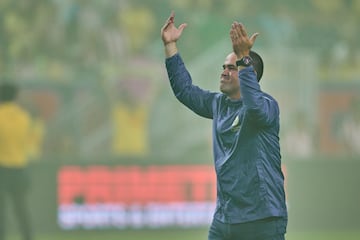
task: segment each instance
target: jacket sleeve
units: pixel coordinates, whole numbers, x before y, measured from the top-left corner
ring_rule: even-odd
[[[215,95],[216,94],[204,90],[192,84],[192,79],[184,64],[183,60],[179,54],[178,54],[166,59],[166,67],[172,90],[177,99],[186,106],[194,112],[203,117],[213,119],[213,112],[212,105]]]
[[[241,95],[243,99],[244,104],[253,121],[261,125],[267,126],[271,124],[278,119],[279,114],[279,110],[278,105],[275,99],[268,95],[263,92],[262,91],[256,77],[256,74],[252,66],[239,70],[239,75]]]

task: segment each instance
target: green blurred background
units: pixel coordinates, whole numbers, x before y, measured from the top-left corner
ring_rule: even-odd
[[[152,233],[155,239],[176,239],[176,234],[180,234],[179,239],[206,239],[206,227],[202,229],[123,230],[66,232],[57,226],[57,172],[62,166],[123,165],[212,164],[211,135],[211,122],[196,116],[180,104],[172,94],[166,75],[160,29],[172,10],[176,12],[176,24],[189,23],[177,45],[195,84],[212,91],[217,91],[221,65],[231,49],[229,34],[230,25],[235,20],[243,22],[249,33],[261,32],[253,48],[264,57],[265,69],[261,85],[263,90],[271,94],[278,100],[281,111],[281,142],[283,161],[286,168],[289,211],[289,239],[359,239],[360,223],[360,192],[359,188],[360,152],[360,32],[357,25],[360,21],[360,1],[356,0],[172,0],[166,1],[152,0],[0,0],[0,79],[13,79],[21,88],[20,103],[31,112],[37,131],[30,168],[32,176],[32,189],[30,201],[35,232],[39,239],[71,239],[71,233],[77,239],[90,238],[92,234],[105,239],[140,239],[142,232],[150,239]],[[10,216],[10,231],[16,240],[16,225]],[[182,235],[189,230],[189,238]]]

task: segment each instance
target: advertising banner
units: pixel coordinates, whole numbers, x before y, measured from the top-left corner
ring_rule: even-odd
[[[94,165],[96,166],[64,166],[59,169],[58,174],[58,224],[63,229],[76,229],[80,228],[87,229],[128,228],[139,228],[146,227],[153,228],[175,226],[185,227],[204,226],[210,223],[215,208],[216,190],[216,183],[215,174],[212,166],[200,165],[190,165],[184,166],[178,165],[156,166],[118,166],[114,167]]]

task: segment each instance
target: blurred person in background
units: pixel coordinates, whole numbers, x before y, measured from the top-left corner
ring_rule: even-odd
[[[220,94],[204,90],[192,84],[192,80],[178,51],[176,43],[187,25],[184,23],[176,27],[174,23],[174,14],[173,11],[161,30],[161,36],[165,48],[166,62],[166,67],[173,92],[180,102],[202,117],[213,119],[213,150],[215,167],[217,178],[217,201],[215,213],[209,231],[208,240],[223,240],[227,239],[242,240],[279,240],[284,239],[287,225],[287,210],[285,201],[284,178],[281,168],[281,160],[279,140],[279,109],[276,100],[261,90],[258,81],[262,78],[263,65],[261,57],[251,50],[258,33],[248,37],[245,28],[241,23],[235,22],[231,25],[230,35],[233,51],[226,57],[220,77]]]
[[[342,122],[342,128],[341,126],[342,135],[346,149],[346,151],[350,154],[354,156],[359,156],[360,154],[360,99],[359,97],[355,97],[351,102],[349,112],[344,116],[344,120]]]
[[[131,78],[123,80],[114,104],[112,108],[112,115],[114,132],[113,139],[113,152],[119,156],[143,158],[149,153],[148,135],[148,125],[150,110],[150,98],[146,95],[149,95],[149,82],[144,82],[142,78]]]
[[[27,171],[28,158],[31,130],[31,119],[28,113],[16,103],[18,88],[14,85],[10,83],[2,83],[0,86],[0,240],[5,240],[5,226],[6,204],[7,199],[11,201],[16,218],[19,225],[20,232],[23,240],[32,240],[32,231],[30,221],[29,210],[27,204],[27,196],[29,189],[29,177]]]
[[[305,111],[298,110],[294,115],[294,117],[291,122],[291,128],[287,130],[282,138],[283,142],[283,154],[292,158],[301,160],[308,159],[314,154],[314,140],[308,121]]]

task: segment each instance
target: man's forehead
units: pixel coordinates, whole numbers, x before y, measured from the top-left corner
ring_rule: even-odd
[[[232,64],[236,62],[237,57],[236,56],[234,53],[230,53],[230,55],[229,53],[225,59],[225,63],[232,63]]]

